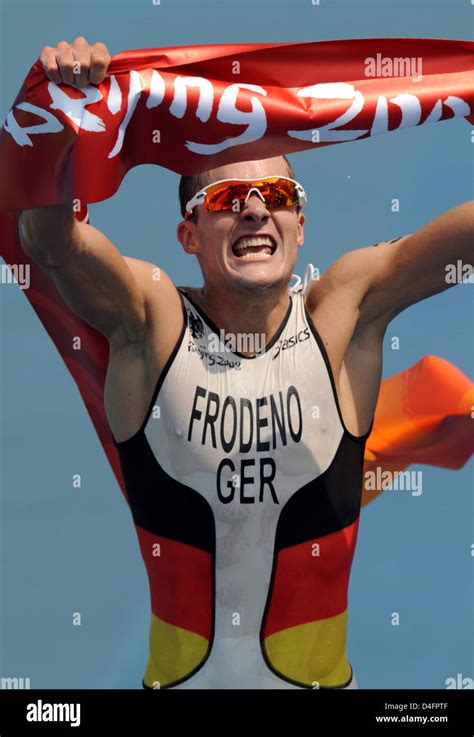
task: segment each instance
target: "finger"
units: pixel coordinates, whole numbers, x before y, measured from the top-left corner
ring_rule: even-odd
[[[91,50],[92,48],[84,37],[80,36],[76,38],[72,44],[72,49],[74,57],[74,65],[73,69],[74,77],[74,85],[80,88],[85,87],[89,85],[89,74],[91,59]]]
[[[56,50],[51,47],[44,47],[42,50],[39,58],[47,77],[56,84],[60,84],[62,81],[56,58]]]
[[[92,46],[90,70],[89,71],[89,81],[93,84],[100,84],[105,77],[111,58],[109,51],[106,45],[100,42],[98,42]]]
[[[63,83],[70,85],[74,85],[74,56],[71,45],[66,42],[61,42],[57,44],[56,59]]]

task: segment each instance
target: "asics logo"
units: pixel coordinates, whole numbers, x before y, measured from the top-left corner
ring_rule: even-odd
[[[281,351],[283,351],[293,347],[298,343],[303,342],[310,338],[310,334],[308,326],[289,338],[280,340],[275,344],[274,350],[274,354],[271,360],[275,360]]]

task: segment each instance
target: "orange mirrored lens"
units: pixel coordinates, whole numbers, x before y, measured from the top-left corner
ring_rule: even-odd
[[[257,189],[262,195],[268,208],[273,209],[284,206],[296,206],[299,202],[299,196],[294,183],[283,179],[272,178],[262,180],[222,183],[217,184],[209,188],[204,202],[206,209],[211,211],[232,210],[238,210],[244,203],[251,189]]]

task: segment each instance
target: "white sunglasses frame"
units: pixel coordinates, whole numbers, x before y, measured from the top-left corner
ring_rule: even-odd
[[[260,178],[231,178],[217,181],[210,183],[196,193],[193,197],[186,205],[186,216],[191,216],[195,207],[202,204],[209,188],[218,184],[226,182],[255,182],[267,179],[283,179],[291,182],[295,184],[299,195],[299,207],[301,208],[306,205],[308,200],[307,195],[302,185],[294,179],[279,175],[271,175]],[[246,203],[254,189],[256,191],[263,201],[265,201],[260,191],[256,187],[250,189],[245,201]]]

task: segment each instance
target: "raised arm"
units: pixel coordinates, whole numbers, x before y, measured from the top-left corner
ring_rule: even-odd
[[[361,307],[361,312],[369,317],[385,313],[391,319],[411,305],[460,283],[470,274],[474,260],[474,201],[470,201],[451,209],[414,233],[398,240],[388,246],[376,249],[376,256],[369,274],[368,289]]]
[[[152,331],[158,328],[161,336],[166,335],[169,312],[177,309],[180,315],[179,297],[170,279],[152,264],[123,256],[105,235],[93,226],[76,221],[71,205],[63,204],[21,211],[19,219],[19,232],[22,246],[26,253],[46,270],[68,305],[79,317],[98,330],[108,339],[111,347],[119,349],[133,343],[142,343],[146,334],[147,320]],[[46,47],[41,51],[40,59],[46,74],[53,82],[83,87],[90,84],[99,84],[104,78],[111,58],[107,46],[102,43],[89,44],[85,38],[79,36],[73,43],[59,42],[56,47]]]
[[[386,242],[349,252],[337,260],[323,276],[328,284],[334,283],[343,286],[351,301],[357,308],[359,324],[379,323],[385,325],[407,307],[428,297],[437,294],[466,279],[472,269],[474,261],[474,200],[451,209],[414,233]],[[313,292],[319,292],[316,284]]]
[[[76,220],[71,206],[59,205],[22,211],[19,220],[20,241],[25,252],[45,269],[72,310],[82,319],[102,333],[114,347],[141,340],[145,335],[146,317],[144,285],[139,284],[124,258],[107,237],[94,227]]]
[[[107,237],[94,227],[76,221],[71,205],[58,205],[27,210],[20,212],[19,225],[20,238],[24,251],[46,270],[69,306],[79,317],[100,331],[114,345],[139,340],[143,336],[145,324],[145,311],[144,294],[124,259]],[[108,48],[104,43],[89,44],[84,37],[78,36],[71,45],[65,41],[59,42],[56,47],[44,47],[39,57],[47,77],[57,84],[75,85],[80,88],[103,81],[111,58]]]

